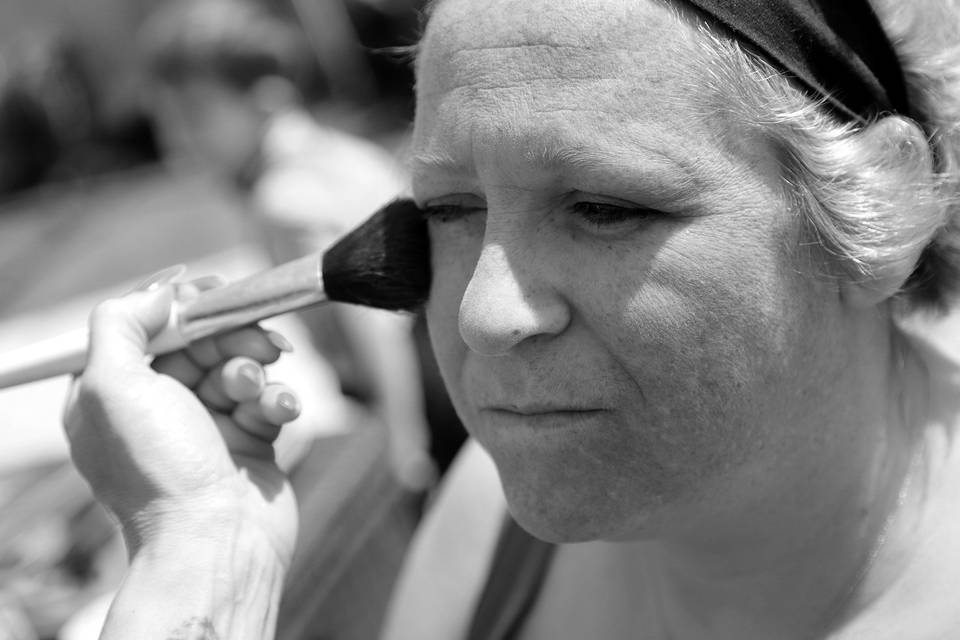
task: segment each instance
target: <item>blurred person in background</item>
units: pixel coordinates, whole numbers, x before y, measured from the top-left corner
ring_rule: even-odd
[[[23,77],[12,72],[0,57],[0,196],[12,193],[37,184],[42,181],[58,158],[58,144],[49,118],[42,105],[26,84]]]
[[[306,99],[316,65],[301,28],[258,3],[234,0],[178,0],[165,5],[147,19],[143,32],[143,47],[152,84],[149,96],[161,140],[173,164],[212,170],[243,197],[253,228],[272,260],[279,263],[325,249],[378,208],[407,189],[407,178],[389,152],[371,141],[317,121]],[[431,438],[425,415],[419,356],[412,338],[412,318],[349,305],[327,305],[301,313],[317,349],[335,367],[344,393],[373,409],[389,429],[392,467],[401,483],[417,492],[431,485],[437,473],[430,451]]]
[[[0,195],[10,195],[44,184],[59,184],[113,173],[156,161],[157,149],[146,118],[141,111],[106,116],[102,108],[103,96],[98,94],[89,69],[84,65],[84,47],[67,29],[47,28],[28,32],[10,42],[5,42],[0,50]]]

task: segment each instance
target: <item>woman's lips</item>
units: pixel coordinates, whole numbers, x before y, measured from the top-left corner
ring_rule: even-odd
[[[487,411],[512,413],[524,416],[557,413],[587,413],[601,411],[603,409],[564,405],[540,404],[531,404],[529,405],[498,405],[486,407],[482,409]]]

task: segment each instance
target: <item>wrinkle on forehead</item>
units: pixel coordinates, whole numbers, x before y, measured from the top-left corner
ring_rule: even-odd
[[[674,125],[679,125],[677,105],[690,104],[690,97],[703,89],[699,66],[693,58],[696,48],[687,55],[674,55],[657,49],[657,44],[649,43],[635,48],[579,46],[532,43],[480,47],[471,45],[448,49],[440,43],[424,48],[417,89],[418,114],[440,108],[444,102],[455,112],[467,106],[475,117],[483,113],[495,119],[512,110],[536,114],[559,114],[565,112],[590,112],[615,116],[615,120],[625,121],[640,113],[669,112]]]
[[[450,55],[436,56],[430,60],[432,73],[419,82],[419,95],[423,98],[462,87],[487,88],[508,88],[529,83],[557,81],[567,84],[608,81],[621,83],[628,79],[642,78],[646,90],[662,83],[665,77],[682,72],[683,66],[679,64],[663,64],[662,60],[653,61],[636,49],[536,44],[459,48]]]
[[[687,97],[702,87],[702,49],[695,41],[697,29],[679,16],[674,7],[650,0],[444,0],[429,26],[420,52],[417,87],[418,101],[424,107],[440,95],[463,88],[481,92],[487,90],[514,90],[511,98],[504,93],[503,100],[522,99],[540,88],[560,89],[554,95],[570,96],[570,102],[604,111],[622,112],[634,106],[633,98],[658,91],[664,98]],[[562,110],[570,107],[555,99],[544,110]]]
[[[476,172],[481,164],[504,169],[497,153],[517,161],[541,154],[542,140],[553,140],[566,149],[604,145],[624,158],[640,155],[646,165],[659,164],[654,155],[681,166],[679,183],[694,184],[702,180],[728,183],[739,160],[728,156],[716,140],[729,125],[725,111],[709,108],[703,74],[707,66],[697,27],[682,17],[673,6],[658,0],[443,0],[428,28],[420,55],[414,147],[421,175],[440,165],[464,176]],[[706,166],[711,178],[689,179]]]
[[[428,36],[444,39],[448,35],[454,39],[458,39],[457,29],[465,29],[472,46],[481,47],[505,45],[542,44],[557,46],[587,46],[604,47],[634,41],[641,29],[648,34],[657,31],[668,40],[677,38],[681,11],[668,0],[444,0],[435,4],[427,29]]]

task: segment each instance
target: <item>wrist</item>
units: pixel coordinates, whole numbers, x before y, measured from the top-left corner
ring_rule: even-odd
[[[271,551],[276,561],[284,570],[288,568],[293,554],[297,524],[295,502],[290,505],[288,517],[293,519],[287,528],[278,528],[275,513],[262,511],[243,496],[235,497],[229,492],[212,492],[207,496],[195,496],[188,499],[156,500],[121,523],[124,540],[131,560],[144,550],[157,555],[174,554],[193,547],[225,546],[241,540],[244,545],[262,545],[265,553]],[[273,500],[294,500],[288,486],[273,496]]]
[[[139,527],[135,534],[124,530],[124,536],[131,565],[140,558],[146,561],[183,555],[185,550],[189,550],[190,561],[202,567],[209,567],[215,564],[222,568],[227,568],[237,552],[232,550],[241,548],[252,554],[264,563],[278,566],[283,572],[289,567],[291,554],[280,549],[272,537],[255,525],[230,515],[212,513],[200,518],[186,516],[177,522],[161,524],[154,520],[149,527]]]
[[[122,638],[215,637],[245,639],[272,637],[287,565],[277,554],[273,545],[260,533],[244,527],[229,530],[222,527],[202,533],[165,530],[158,532],[131,554],[130,565],[123,585],[111,609],[103,638]],[[212,636],[199,631],[214,632]]]

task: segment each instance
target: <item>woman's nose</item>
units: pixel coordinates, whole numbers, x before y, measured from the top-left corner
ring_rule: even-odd
[[[508,250],[505,244],[487,243],[482,249],[472,276],[464,292],[459,311],[459,327],[462,338],[472,351],[485,355],[502,355],[524,341],[534,337],[560,334],[569,322],[569,310],[565,301],[543,276],[548,275],[549,265],[540,263],[535,255],[517,248]]]

